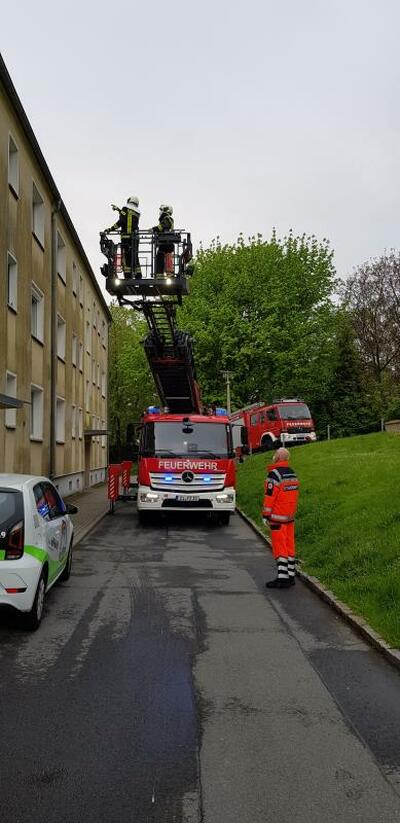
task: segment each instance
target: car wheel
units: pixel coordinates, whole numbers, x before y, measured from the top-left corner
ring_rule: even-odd
[[[42,571],[37,587],[35,596],[31,611],[26,616],[26,626],[28,630],[35,631],[40,625],[43,615],[46,587],[46,580],[45,573]]]
[[[66,563],[62,573],[60,576],[60,580],[62,581],[66,581],[70,578],[72,565],[72,539],[70,544]]]
[[[229,512],[221,512],[219,515],[219,523],[224,526],[228,526],[229,525],[231,513]]]

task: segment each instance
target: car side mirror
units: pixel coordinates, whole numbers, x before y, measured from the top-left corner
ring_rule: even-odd
[[[79,510],[78,507],[73,504],[67,503],[65,503],[66,509],[66,514],[73,515],[73,514],[77,514]]]

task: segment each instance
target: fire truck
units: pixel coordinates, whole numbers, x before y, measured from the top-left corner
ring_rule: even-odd
[[[106,288],[120,303],[142,313],[150,330],[144,341],[144,348],[160,400],[160,406],[150,406],[143,415],[138,430],[138,485],[137,504],[140,522],[145,523],[153,518],[156,512],[206,512],[217,522],[227,525],[235,507],[235,453],[233,445],[233,427],[225,410],[217,407],[210,414],[204,414],[199,386],[196,378],[192,340],[189,334],[177,327],[176,309],[188,291],[188,267],[192,254],[190,234],[182,230],[163,234],[162,243],[175,251],[168,254],[168,271],[156,273],[155,261],[159,258],[160,235],[152,231],[135,230],[132,234],[131,260],[139,258],[141,276],[135,276],[124,266],[119,243],[113,232],[102,235],[100,246],[107,259],[101,270],[106,279]]]
[[[240,455],[242,448],[242,444],[245,440],[242,434],[240,443],[235,433],[242,427],[246,427],[248,448],[252,451],[265,451],[276,448],[280,445],[298,445],[312,442],[317,439],[314,422],[307,404],[299,398],[283,398],[274,400],[270,405],[260,402],[252,404],[232,413],[229,418],[233,426],[235,452]]]

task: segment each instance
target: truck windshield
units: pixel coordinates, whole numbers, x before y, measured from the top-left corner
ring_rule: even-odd
[[[165,422],[161,423],[149,423],[144,428],[143,453],[160,457],[167,455],[180,456],[195,455],[211,457],[228,457],[232,450],[230,425],[214,423],[200,423]]]
[[[298,403],[292,404],[279,405],[279,414],[281,419],[286,420],[298,420],[311,419],[311,415],[307,405]]]

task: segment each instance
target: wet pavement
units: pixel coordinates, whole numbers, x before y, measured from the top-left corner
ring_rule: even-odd
[[[237,823],[322,823],[389,823],[400,820],[400,675],[302,584],[289,591],[267,593],[263,585],[274,566],[262,542],[237,515],[228,527],[215,527],[198,517],[195,522],[180,517],[144,529],[138,525],[134,504],[121,505],[115,517],[106,517],[76,549],[72,578],[49,592],[43,625],[36,634],[26,634],[17,618],[0,614],[0,810],[2,823],[76,823]]]

